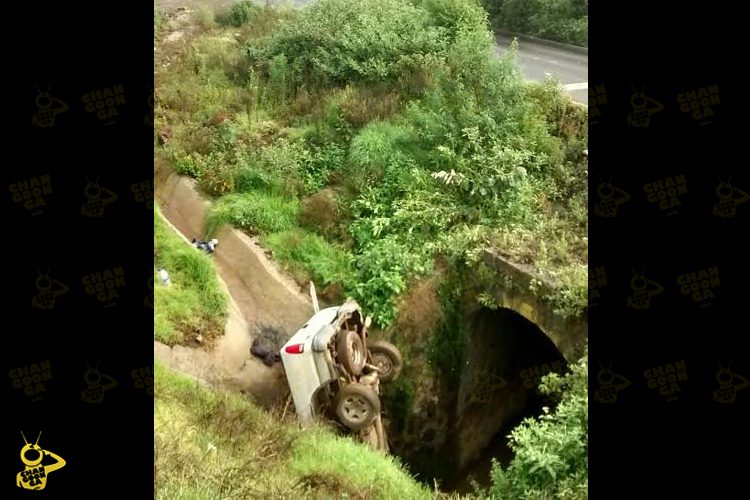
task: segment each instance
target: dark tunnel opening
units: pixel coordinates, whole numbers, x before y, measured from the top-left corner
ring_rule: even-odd
[[[482,308],[468,315],[469,339],[466,361],[457,398],[452,440],[457,466],[449,477],[438,478],[446,491],[470,492],[472,480],[485,487],[490,485],[491,458],[496,458],[502,465],[507,465],[513,457],[506,435],[525,418],[538,416],[550,401],[539,394],[537,389],[543,375],[552,371],[561,373],[565,371],[567,363],[550,338],[535,324],[509,308],[493,310]]]

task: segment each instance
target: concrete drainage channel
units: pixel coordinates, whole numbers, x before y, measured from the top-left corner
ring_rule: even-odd
[[[213,254],[219,273],[219,280],[229,298],[228,315],[223,336],[219,338],[212,349],[176,345],[171,347],[154,340],[154,358],[172,369],[189,375],[209,385],[239,391],[250,395],[263,407],[270,408],[283,403],[289,394],[289,387],[283,365],[277,362],[268,367],[259,359],[251,354],[255,339],[269,340],[278,348],[309,321],[315,311],[310,298],[299,291],[295,283],[281,273],[267,257],[256,240],[239,231],[224,226],[217,236],[219,243],[217,252]],[[194,180],[180,176],[163,164],[155,164],[155,198],[159,203],[163,219],[188,245],[194,237],[201,238],[210,203],[200,195]],[[379,416],[374,426],[357,432],[361,440],[371,444],[378,449],[387,450],[387,443]]]
[[[156,359],[173,369],[213,385],[249,394],[264,407],[274,406],[286,398],[288,389],[283,368],[278,362],[270,368],[250,353],[253,340],[268,331],[286,340],[313,314],[313,307],[308,298],[296,289],[296,285],[278,270],[253,239],[238,231],[224,227],[217,236],[221,245],[214,255],[220,280],[229,297],[228,315],[224,333],[211,351],[198,347],[175,346],[171,347],[154,341],[154,354]],[[199,193],[193,180],[178,175],[165,165],[155,166],[155,198],[167,223],[188,243],[192,238],[201,236],[210,204]]]

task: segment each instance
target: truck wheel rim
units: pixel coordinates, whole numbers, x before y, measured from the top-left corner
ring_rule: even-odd
[[[372,358],[374,362],[373,364],[377,367],[381,375],[387,375],[392,371],[393,365],[388,355],[377,353],[377,354],[373,354]]]
[[[369,405],[363,398],[351,396],[346,398],[342,407],[344,415],[350,420],[354,422],[360,422],[364,420],[370,412],[369,411]]]

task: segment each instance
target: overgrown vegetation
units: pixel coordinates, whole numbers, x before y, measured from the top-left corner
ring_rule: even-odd
[[[169,345],[185,343],[194,339],[199,335],[207,340],[223,331],[226,314],[227,298],[219,285],[214,264],[209,257],[196,250],[171,229],[163,220],[156,205],[154,211],[154,335],[156,340]],[[156,272],[157,268],[164,268],[169,274],[171,283],[168,287],[162,284]]]
[[[504,30],[587,47],[588,43],[588,0],[481,0],[487,10],[493,26],[497,29]]]
[[[526,83],[520,73],[514,46],[504,59],[496,59],[486,13],[476,0],[321,0],[300,11],[262,7],[243,0],[224,12],[198,14],[199,32],[190,32],[186,51],[156,68],[155,130],[159,151],[214,198],[206,232],[211,235],[225,222],[256,236],[302,283],[312,278],[318,286],[336,285],[358,300],[379,327],[389,327],[404,319],[400,308],[414,283],[429,283],[439,268],[448,269],[425,316],[430,319],[424,355],[433,370],[454,381],[460,376],[467,340],[458,309],[467,295],[491,307],[493,286],[512,287],[512,283],[480,263],[484,250],[491,247],[554,285],[555,293],[545,299],[563,316],[577,316],[587,303],[587,112],[574,105],[556,82]],[[291,497],[420,498],[428,494],[387,459],[362,452],[362,447],[318,429],[306,434],[282,426],[238,397],[196,389],[174,380],[157,387],[157,424],[163,437],[157,440],[157,479],[162,497]],[[492,493],[498,498],[543,498],[555,491],[568,497],[581,492],[580,462],[570,465],[566,448],[553,458],[524,455],[525,441],[543,449],[544,440],[519,434],[519,454],[525,461],[503,472],[496,468]],[[404,379],[393,387],[387,405],[398,427],[409,411],[419,388]],[[561,490],[541,476],[551,466]],[[424,340],[423,332],[399,332]],[[483,290],[465,290],[469,280]],[[569,470],[571,480],[560,481]]]
[[[399,299],[409,283],[432,273],[435,256],[476,267],[484,247],[495,246],[512,259],[526,264],[559,287],[560,293],[549,298],[564,314],[575,315],[586,305],[587,168],[583,151],[587,146],[587,117],[584,109],[574,106],[556,83],[526,84],[519,73],[514,51],[500,61],[493,56],[493,41],[483,8],[473,0],[323,0],[301,11],[279,10],[243,2],[216,16],[218,22],[194,39],[178,61],[156,72],[156,131],[164,143],[161,147],[182,173],[195,177],[205,190],[217,197],[209,222],[209,234],[225,221],[256,235],[300,278],[336,282],[370,312],[377,326],[388,327],[397,318]]]
[[[570,366],[570,371],[563,376],[552,372],[544,376],[540,385],[540,392],[560,399],[555,409],[545,408],[545,413],[539,417],[527,419],[511,432],[510,445],[514,452],[514,458],[505,470],[495,461],[492,472],[493,485],[490,492],[493,499],[544,500],[548,499],[579,500],[588,498],[588,357],[587,353],[575,364]]]
[[[437,497],[409,476],[395,457],[386,456],[350,439],[335,435],[331,430],[319,427],[302,432],[294,424],[283,419],[283,415],[265,412],[241,395],[220,390],[213,390],[175,373],[157,363],[154,368],[155,424],[154,457],[156,499],[188,498],[282,498],[427,499]]]

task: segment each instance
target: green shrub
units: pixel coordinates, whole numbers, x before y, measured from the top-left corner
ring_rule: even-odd
[[[527,418],[511,432],[509,445],[514,452],[514,457],[509,466],[503,469],[496,461],[493,465],[492,474],[493,484],[489,491],[492,499],[542,500],[552,498],[566,500],[580,500],[588,498],[588,357],[587,352],[578,362],[570,367],[570,372],[563,376],[553,373],[544,376],[540,385],[540,392],[560,399],[555,409],[544,408],[544,414],[537,418]]]
[[[224,25],[238,27],[246,23],[255,17],[260,9],[259,7],[250,0],[234,0],[225,13],[222,14],[219,18],[219,22]]]
[[[307,82],[317,86],[330,84],[360,81],[378,82],[395,78],[398,59],[411,54],[422,54],[444,50],[446,42],[445,30],[431,24],[427,12],[407,0],[383,0],[378,2],[351,0],[322,0],[305,9],[293,22],[287,23],[274,35],[266,56],[284,54],[304,74]]]

